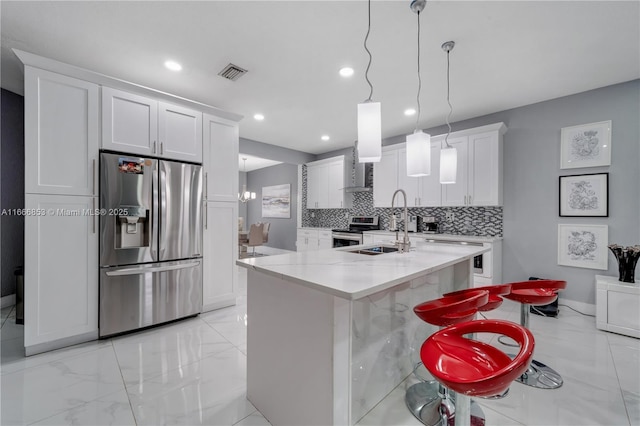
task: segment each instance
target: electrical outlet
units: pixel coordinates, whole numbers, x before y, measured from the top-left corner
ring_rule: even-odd
[[[310,216],[312,217],[310,218],[315,218],[315,212],[311,212]]]
[[[445,219],[448,221],[454,221],[455,217],[454,213],[452,212],[446,212],[445,215]]]
[[[347,211],[345,214],[345,218],[348,219],[349,218],[349,214]]]

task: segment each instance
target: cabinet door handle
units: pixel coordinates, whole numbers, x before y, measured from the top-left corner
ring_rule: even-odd
[[[156,151],[156,142],[154,139],[153,144],[153,152],[155,155]]]
[[[93,197],[92,200],[92,213],[94,213],[92,219],[92,233],[94,233],[95,235],[96,229],[96,224],[95,226],[96,216],[97,216],[95,213],[95,197]]]
[[[464,199],[464,205],[467,205],[467,197],[465,194]]]
[[[470,194],[468,197],[468,204],[471,205],[472,203],[472,197]]]
[[[163,155],[163,142],[160,142],[160,155]]]
[[[205,221],[205,230],[208,229],[208,210],[206,204],[206,202],[204,202],[203,205]]]
[[[208,173],[205,173],[204,176],[205,180],[204,191],[204,200],[207,200],[208,198]]]
[[[94,158],[92,161],[92,194],[95,195],[96,195],[96,161]]]

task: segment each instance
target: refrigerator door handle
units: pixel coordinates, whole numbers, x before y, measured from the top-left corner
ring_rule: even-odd
[[[159,190],[160,194],[159,201],[159,210],[160,214],[158,219],[159,221],[159,231],[158,235],[159,241],[159,247],[158,260],[162,259],[166,248],[166,236],[167,232],[166,228],[168,220],[167,215],[167,183],[166,172],[163,161],[159,161]]]
[[[117,276],[134,275],[138,275],[153,272],[161,272],[184,269],[196,267],[200,265],[201,261],[195,261],[193,262],[185,263],[173,265],[151,266],[144,266],[132,268],[128,268],[115,270],[106,272],[106,276]]]

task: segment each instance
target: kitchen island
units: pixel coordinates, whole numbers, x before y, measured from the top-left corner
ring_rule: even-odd
[[[272,425],[350,425],[356,423],[410,374],[414,363],[419,360],[418,351],[421,344],[436,328],[419,320],[413,313],[412,307],[424,301],[437,298],[444,293],[470,287],[472,282],[472,258],[488,249],[472,246],[435,246],[426,244],[413,247],[409,253],[360,254],[351,252],[371,245],[286,254],[276,256],[238,260],[236,264],[247,269],[247,397]]]

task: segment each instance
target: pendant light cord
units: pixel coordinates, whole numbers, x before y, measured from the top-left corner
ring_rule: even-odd
[[[445,138],[445,142],[447,147],[451,148],[448,142],[448,138],[451,131],[450,118],[452,114],[453,109],[450,100],[450,60],[449,62],[450,49],[447,53],[447,101],[449,108],[449,112],[446,118],[446,123],[448,127],[448,132]]]
[[[421,112],[421,107],[420,100],[421,86],[420,63],[420,11],[417,11],[417,66],[418,86],[418,90],[416,98],[417,104],[417,116],[416,120],[415,131],[419,130],[418,129]]]
[[[365,73],[365,78],[367,82],[370,87],[370,93],[367,101],[372,101],[373,87],[368,77],[368,73],[372,62],[372,55],[367,46],[367,41],[370,33],[371,21],[371,0],[368,0],[368,27],[364,42],[364,47],[369,56],[369,61]]]

